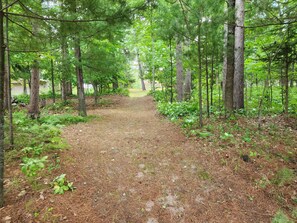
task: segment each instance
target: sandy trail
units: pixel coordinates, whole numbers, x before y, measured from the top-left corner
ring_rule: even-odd
[[[151,97],[134,98],[114,97],[115,107],[91,110],[88,114],[99,115],[101,119],[86,123],[70,126],[65,129],[63,135],[71,146],[71,150],[63,153],[61,160],[65,160],[61,168],[74,183],[77,188],[73,193],[53,197],[55,210],[61,213],[70,222],[117,222],[122,223],[135,222],[155,223],[180,222],[269,222],[277,207],[264,193],[257,190],[254,185],[236,175],[227,167],[223,166],[213,153],[211,148],[207,148],[197,140],[187,139],[182,133],[181,129],[158,115]]]

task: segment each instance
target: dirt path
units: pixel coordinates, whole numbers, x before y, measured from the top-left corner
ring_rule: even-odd
[[[92,110],[89,114],[98,115],[102,118],[90,123],[79,124],[66,128],[63,135],[73,148],[62,155],[64,162],[62,169],[73,182],[77,188],[74,192],[59,196],[52,196],[50,205],[54,207],[54,210],[64,216],[64,220],[70,222],[116,222],[120,223],[137,222],[153,223],[182,222],[269,222],[277,207],[269,198],[255,188],[253,184],[234,174],[233,171],[221,165],[217,157],[207,148],[198,141],[187,139],[178,127],[158,115],[155,109],[154,103],[150,97],[134,98],[114,98],[118,106],[109,108]]]

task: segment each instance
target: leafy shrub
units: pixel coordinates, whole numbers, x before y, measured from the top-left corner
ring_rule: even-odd
[[[172,119],[176,119],[189,115],[193,116],[197,115],[197,107],[198,107],[197,103],[193,102],[177,102],[171,103],[161,102],[159,103],[158,104],[158,109],[160,113]]]
[[[14,96],[14,99],[19,103],[29,104],[30,102],[30,96],[25,94],[21,94],[21,95]]]
[[[45,168],[45,162],[46,162],[48,157],[46,156],[45,156],[41,158],[32,158],[24,157],[23,159],[23,163],[21,163],[21,170],[25,175],[29,177],[36,176],[38,171],[39,171]]]
[[[64,125],[75,124],[81,122],[86,122],[89,118],[86,117],[76,116],[69,114],[65,114],[61,115],[50,115],[42,117],[39,120],[40,123],[50,125],[56,126],[57,125]]]
[[[161,91],[156,91],[152,92],[154,91],[149,91],[148,95],[149,95],[153,96],[154,100],[158,102],[159,102],[163,101],[164,103],[166,96],[165,98],[165,93]]]
[[[64,194],[65,191],[72,191],[76,188],[73,186],[73,182],[69,182],[66,178],[66,174],[61,174],[61,175],[57,177],[53,180],[52,185],[54,192],[54,194]]]

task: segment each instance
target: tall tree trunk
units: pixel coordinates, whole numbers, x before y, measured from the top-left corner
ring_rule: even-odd
[[[285,114],[288,114],[289,100],[289,68],[290,64],[288,52],[289,49],[288,48],[285,56],[285,67],[284,82],[285,82],[284,84],[285,90],[284,88],[285,92]]]
[[[210,105],[213,106],[213,92],[214,78],[215,74],[214,65],[214,57],[215,51],[214,53],[215,49],[214,44],[213,45],[211,59],[211,73],[210,82],[211,80],[210,89]]]
[[[51,61],[51,79],[52,93],[52,99],[54,104],[56,100],[54,99],[56,99],[55,90],[54,74],[54,62],[52,58]]]
[[[191,92],[192,78],[191,71],[192,70],[188,69],[187,68],[185,81],[184,88],[184,100],[190,100],[191,96]]]
[[[32,66],[31,79],[30,98],[30,102],[28,112],[29,117],[30,117],[33,119],[39,118],[40,113],[39,108],[39,90],[40,86],[39,62],[36,60],[35,59]]]
[[[0,10],[0,207],[1,209],[4,205],[4,86],[5,66],[5,52],[4,37],[3,22],[4,16],[4,12]],[[4,8],[3,7],[2,0],[0,0],[0,9]]]
[[[199,106],[199,124],[202,129],[203,126],[203,115],[202,98],[202,62],[201,45],[201,24],[199,21],[198,28],[198,82]]]
[[[182,53],[182,43],[179,41],[178,40],[176,47],[176,83],[177,97],[177,101],[180,102],[183,100],[183,70]]]
[[[228,36],[228,23],[225,23],[224,26],[224,46],[223,63],[223,74],[221,87],[222,89],[222,96],[224,100],[225,97],[225,88],[226,84],[227,68],[227,57],[228,59],[227,52]]]
[[[226,79],[224,97],[224,101],[225,107],[227,114],[228,115],[233,112],[233,94],[234,74],[234,43],[235,23],[235,15],[234,11],[235,7],[235,0],[228,0],[228,16],[229,14],[228,22],[228,26],[227,47],[227,56]]]
[[[6,54],[7,80],[6,84],[7,86],[7,103],[9,122],[9,136],[10,148],[12,148],[14,147],[14,143],[13,124],[12,104],[11,99],[12,99],[11,94],[11,78],[10,55],[10,51],[9,28],[9,24],[8,15],[6,18],[6,34],[5,32],[6,40],[6,50],[7,50]],[[8,5],[8,0],[5,1],[6,5]],[[6,13],[8,13],[8,7],[6,10]]]
[[[72,84],[71,80],[70,80],[66,82],[66,95],[69,96],[73,95],[72,90]]]
[[[28,94],[27,89],[27,82],[25,78],[23,80],[23,94],[27,95]]]
[[[67,78],[69,74],[68,73],[68,68],[67,70],[68,65],[67,61],[68,55],[69,54],[67,41],[65,37],[62,37],[61,47],[62,49],[62,69],[61,86],[61,94],[62,100],[63,102],[67,101]],[[62,26],[63,28],[63,23]]]
[[[153,8],[151,5],[151,17],[150,21],[151,31],[151,45],[152,61],[152,91],[155,92],[155,60],[154,62],[155,58],[155,51],[154,40],[153,23]]]
[[[234,55],[235,59],[234,64],[234,96],[233,94],[234,109],[243,109],[244,107],[244,7],[244,0],[236,0],[235,6],[236,16],[235,37],[235,48]]]
[[[81,61],[82,63],[81,55],[80,40],[77,36],[75,39],[75,55],[77,62],[76,66],[77,84],[77,92],[79,104],[78,107],[78,112],[80,116],[87,116],[85,99],[84,88],[83,71]]]
[[[98,103],[98,84],[96,83],[92,83],[94,91],[94,100],[96,106]]]
[[[170,103],[173,103],[173,59],[172,44],[172,39],[171,37],[169,41],[170,53]]]
[[[205,63],[206,79],[206,99],[207,115],[208,119],[210,117],[210,113],[209,100],[209,79],[208,62],[208,53],[207,48],[208,50],[207,40],[207,36],[206,34],[205,47]]]
[[[39,62],[37,58],[33,61],[31,72],[31,76],[30,93],[30,102],[28,112],[29,117],[30,117],[33,119],[39,118],[40,113],[39,108],[39,97],[40,81],[40,77]],[[39,29],[38,25],[35,20],[32,26],[33,30],[34,35],[38,35],[39,31]],[[39,55],[36,55],[36,57],[39,57]]]
[[[113,90],[114,91],[116,91],[119,87],[118,77],[115,75],[113,78],[112,84]]]
[[[139,52],[137,48],[137,59],[139,71],[139,77],[141,81],[142,90],[145,91],[146,91],[146,87],[144,81],[144,77],[142,64],[140,58]]]
[[[9,79],[9,75],[7,63],[5,65],[5,69],[4,84],[4,110],[7,110],[8,108],[8,95],[9,89],[8,85]]]

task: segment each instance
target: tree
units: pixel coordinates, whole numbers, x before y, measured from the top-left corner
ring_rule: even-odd
[[[3,5],[2,0],[0,0],[0,10],[1,8],[0,15],[0,207],[4,207],[4,87],[5,67],[5,54],[4,35],[3,22],[4,16]]]
[[[243,109],[244,107],[244,0],[236,0],[235,3],[236,19],[235,34],[235,38],[234,65],[234,90],[233,95],[234,109]]]
[[[235,0],[228,0],[228,29],[227,34],[226,55],[226,60],[227,58],[226,67],[226,71],[224,95],[224,102],[227,113],[232,113],[233,109],[233,99],[234,79],[234,45],[235,37],[234,39],[235,31]]]
[[[183,70],[182,53],[182,44],[180,40],[177,41],[176,50],[176,83],[177,97],[177,101],[181,102],[183,99],[183,81],[184,83]]]

